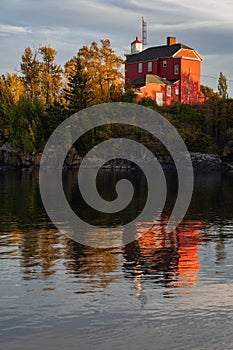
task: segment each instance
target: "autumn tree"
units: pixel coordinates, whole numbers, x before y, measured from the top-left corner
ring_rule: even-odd
[[[217,101],[221,98],[220,97],[219,93],[214,91],[213,88],[210,87],[206,85],[201,85],[200,87],[201,91],[203,94],[205,98],[205,101],[211,100],[212,101]]]
[[[24,84],[22,78],[20,77],[16,74],[6,73],[5,77],[6,83],[12,95],[14,103],[18,102],[21,97],[24,96],[25,90]]]
[[[218,83],[218,91],[220,96],[224,99],[226,99],[228,96],[228,91],[227,93],[228,88],[226,78],[222,72],[221,71],[219,76]]]
[[[40,67],[39,62],[37,57],[38,55],[38,50],[34,50],[34,51],[29,47],[27,47],[24,52],[22,56],[22,60],[20,66],[23,77],[23,79],[27,96],[32,99],[36,97],[40,94],[40,86],[39,88],[40,81],[39,83]]]
[[[5,76],[1,76],[0,79],[0,140],[2,140],[8,138],[9,134],[9,129],[8,116],[9,112],[12,107],[14,103],[14,99],[12,94],[7,84]]]
[[[91,47],[84,46],[79,50],[78,55],[82,60],[84,69],[87,71],[91,79],[92,85],[92,90],[95,97],[94,102],[95,104],[109,102],[113,101],[120,100],[124,86],[123,81],[123,76],[121,72],[121,67],[124,61],[118,56],[117,56],[112,48],[109,40],[105,40],[101,39],[101,46],[100,48],[96,42],[92,42]]]
[[[56,52],[53,48],[45,46],[39,47],[39,52],[42,58],[42,62],[40,62],[40,73],[39,78],[40,76],[41,92],[43,97],[46,103],[47,104],[51,103],[58,99],[61,91],[62,83],[62,70],[60,65],[55,62]]]
[[[33,50],[29,47],[26,48],[22,57],[22,61],[20,66],[23,77],[23,81],[25,86],[25,90],[28,97],[32,99],[38,98],[44,103],[48,104],[59,98],[60,92],[62,85],[62,70],[60,66],[55,63],[56,51],[48,46],[43,46]]]

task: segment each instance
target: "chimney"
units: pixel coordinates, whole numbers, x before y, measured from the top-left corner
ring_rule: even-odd
[[[174,37],[169,37],[171,36],[167,37],[167,46],[170,46],[176,44],[176,38]]]

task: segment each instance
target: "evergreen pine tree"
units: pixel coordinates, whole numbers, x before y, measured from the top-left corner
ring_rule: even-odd
[[[65,98],[67,102],[68,107],[71,112],[74,113],[81,110],[87,108],[91,104],[92,100],[92,94],[90,86],[90,78],[86,70],[83,69],[82,60],[78,57],[73,57],[73,59],[66,63],[67,78],[68,82],[65,91]]]

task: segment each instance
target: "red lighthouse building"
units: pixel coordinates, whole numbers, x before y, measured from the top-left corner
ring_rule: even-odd
[[[180,43],[176,43],[176,38],[168,36],[166,45],[151,47],[144,50],[142,42],[137,38],[131,44],[131,54],[126,55],[125,68],[125,79],[126,83],[131,83],[136,92],[138,101],[144,97],[150,97],[156,101],[158,105],[169,105],[175,101],[190,104],[197,104],[203,102],[203,96],[200,90],[200,75],[202,58],[196,50]]]

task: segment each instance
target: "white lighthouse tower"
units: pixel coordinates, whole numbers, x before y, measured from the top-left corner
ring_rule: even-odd
[[[135,40],[131,44],[131,54],[134,54],[142,52],[147,44],[147,22],[145,22],[143,16],[142,19],[142,41],[139,40],[137,36]]]
[[[142,52],[143,48],[143,44],[142,41],[139,40],[137,36],[136,38],[131,44],[131,54],[135,54],[141,52]]]

